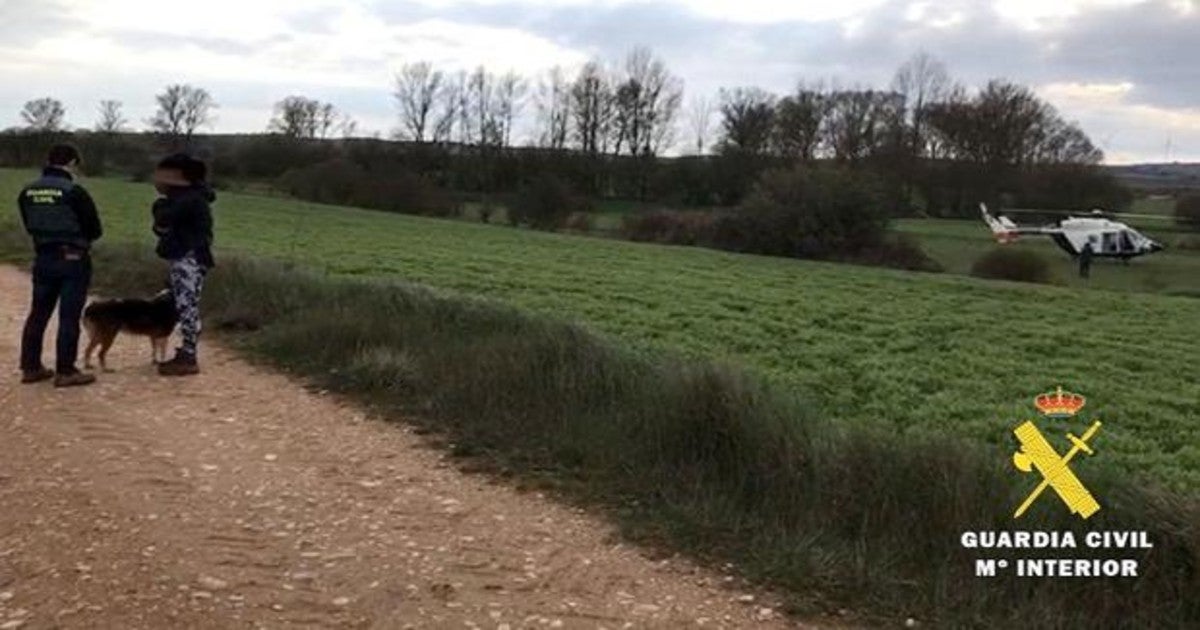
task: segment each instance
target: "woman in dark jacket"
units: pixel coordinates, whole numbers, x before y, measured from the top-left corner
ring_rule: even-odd
[[[182,343],[172,360],[159,365],[159,373],[166,376],[180,376],[198,374],[197,347],[201,326],[199,306],[205,276],[215,263],[212,255],[213,221],[210,203],[215,202],[215,195],[206,182],[207,168],[203,162],[181,153],[162,159],[154,173],[154,184],[161,196],[153,205],[153,230],[158,238],[156,253],[169,262],[170,284],[178,314]]]

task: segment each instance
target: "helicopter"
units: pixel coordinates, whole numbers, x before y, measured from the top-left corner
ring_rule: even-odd
[[[1043,226],[1021,226],[1012,221],[1009,217],[1002,215],[998,217],[991,215],[985,203],[980,203],[982,217],[1001,244],[1015,242],[1021,235],[1047,235],[1063,250],[1073,257],[1079,257],[1086,245],[1091,244],[1093,256],[1120,259],[1126,262],[1132,258],[1164,250],[1163,245],[1121,222],[1109,219],[1102,210],[1096,209],[1086,216],[1071,216]]]

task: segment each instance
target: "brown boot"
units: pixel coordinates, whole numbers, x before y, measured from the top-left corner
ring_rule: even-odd
[[[60,388],[82,386],[90,385],[96,381],[96,376],[77,371],[72,372],[57,374],[54,378],[54,386]]]
[[[21,383],[26,384],[30,384],[42,382],[53,378],[55,375],[54,371],[48,369],[43,367],[35,370],[23,371],[22,376]]]
[[[177,352],[174,358],[167,362],[158,365],[158,371],[161,376],[186,376],[199,374],[200,370],[195,357],[181,352]]]

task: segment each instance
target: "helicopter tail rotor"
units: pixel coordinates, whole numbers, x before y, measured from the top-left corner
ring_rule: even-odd
[[[1005,216],[995,217],[988,211],[987,205],[981,202],[980,207],[982,216],[998,242],[1003,244],[1012,242],[1017,240],[1019,236],[1019,228],[1012,220]]]

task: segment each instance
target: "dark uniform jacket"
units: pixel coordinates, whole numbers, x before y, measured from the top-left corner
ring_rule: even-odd
[[[212,268],[215,264],[211,250],[213,239],[213,218],[210,204],[216,200],[216,194],[206,184],[172,188],[153,204],[154,231],[158,238],[156,253],[166,260],[178,260],[191,253],[202,266]]]
[[[45,253],[55,251],[64,247],[85,251],[102,236],[103,230],[94,201],[83,187],[75,183],[70,173],[60,168],[48,167],[43,170],[42,177],[26,186],[18,196],[18,205],[24,227],[33,239],[37,253]]]

